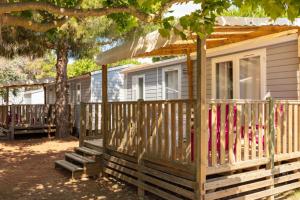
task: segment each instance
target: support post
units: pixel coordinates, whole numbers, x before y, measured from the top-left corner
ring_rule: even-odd
[[[14,140],[15,130],[15,106],[13,105],[11,105],[11,119],[10,134],[10,140]]]
[[[79,139],[79,146],[83,146],[84,140],[86,133],[86,104],[82,102],[80,104],[80,122]]]
[[[108,120],[107,111],[108,103],[107,86],[107,65],[102,65],[102,106],[101,104],[102,112],[102,116],[101,114],[102,122],[102,126],[101,126],[103,137],[103,151],[105,154],[106,150],[107,136],[108,127],[107,118]]]
[[[207,137],[207,123],[206,100],[206,39],[201,39],[197,35],[197,68],[196,73],[197,91],[196,112],[195,110],[196,118],[196,125],[195,123],[196,129],[195,145],[196,175],[197,187],[195,192],[196,198],[194,199],[204,199],[205,192],[204,185],[206,178],[207,156],[207,150],[208,146]]]
[[[188,85],[189,99],[193,99],[194,98],[193,91],[194,93],[194,89],[193,82],[194,84],[193,77],[193,65],[190,54],[190,50],[188,49],[186,54],[187,56],[187,61],[186,65],[187,63],[188,79]]]
[[[269,117],[268,115],[269,121],[269,128],[268,126],[269,133],[266,134],[269,134],[269,148],[269,154],[270,160],[266,167],[268,168],[266,169],[271,169],[272,173],[272,176],[269,178],[274,180],[273,170],[274,168],[274,164],[275,142],[275,136],[274,119],[274,101],[271,96],[266,99],[268,100],[269,108]],[[274,200],[274,195],[273,195],[269,197],[268,200]],[[270,185],[269,189],[275,188],[274,187],[274,181],[273,184]]]
[[[6,104],[8,107],[9,103],[9,88],[7,86],[6,91]]]
[[[44,96],[44,103],[46,106],[47,102],[47,94],[46,91],[47,93],[46,86],[43,86]]]
[[[143,165],[143,158],[145,146],[144,147],[143,134],[144,134],[143,130],[144,124],[143,125],[144,119],[144,112],[143,114],[144,109],[143,105],[143,101],[144,100],[140,99],[137,104],[137,125],[136,123],[137,129],[137,154],[138,172],[138,197],[139,199],[143,199],[145,194],[145,192],[143,188],[141,187],[140,186],[142,182],[141,177],[141,173],[142,173],[141,169]]]

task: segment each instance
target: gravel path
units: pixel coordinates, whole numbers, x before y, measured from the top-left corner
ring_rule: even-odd
[[[51,140],[46,138],[44,139],[37,139],[13,141],[0,141],[0,200],[40,200],[44,199],[57,200],[95,200],[109,199],[116,200],[133,200],[137,199],[137,193],[135,187],[129,186],[112,179],[101,178],[97,180],[71,181],[68,176],[60,171],[54,169],[54,161],[58,159],[63,159],[65,152],[72,151],[74,147],[78,146],[78,142],[71,138],[60,140]],[[147,195],[147,199],[157,199],[152,196]]]

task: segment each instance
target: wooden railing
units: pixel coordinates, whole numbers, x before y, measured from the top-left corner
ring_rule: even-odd
[[[270,144],[275,147],[275,159],[280,160],[283,155],[300,151],[300,127],[298,127],[300,117],[299,105],[300,107],[300,101],[274,101],[274,105],[266,100],[262,101],[244,100],[211,100],[208,102],[207,143],[207,157],[209,170],[207,174],[211,174],[219,172],[218,170],[214,172],[215,168],[221,169],[220,166],[232,166],[237,164],[261,161],[262,162],[268,162],[270,157]],[[141,148],[142,159],[154,162],[174,164],[179,164],[183,166],[195,164],[195,147],[194,123],[195,101],[191,100],[161,100],[157,101],[119,102],[109,102],[107,107],[108,119],[107,148],[122,153],[137,157],[138,149]],[[101,103],[81,103],[81,139],[96,138],[102,138],[101,125]],[[271,140],[271,135],[270,128],[274,130],[274,141]]]
[[[103,137],[101,129],[101,107],[102,109],[101,103],[81,103],[80,106],[80,132],[79,139],[80,145],[82,145],[84,140],[93,139],[98,139]]]
[[[54,105],[46,105],[43,104],[39,105],[12,105],[10,111],[11,109],[11,123],[14,123],[15,127],[27,125],[25,126],[35,126],[54,125],[55,123],[55,109]]]
[[[228,100],[224,101],[221,100],[217,101],[211,101],[209,104],[209,109],[208,128],[209,132],[208,147],[208,166],[215,166],[225,164],[232,164],[238,162],[251,160],[268,157],[269,141],[268,137],[270,132],[268,131],[270,118],[269,111],[269,103],[266,101],[232,101]]]
[[[136,156],[137,148],[137,115],[138,107],[136,102],[109,102],[108,105],[108,127],[107,144],[108,148],[124,153],[134,156]]]
[[[38,104],[36,105],[15,105],[3,106],[5,105],[0,106],[0,122],[2,126],[7,126],[5,127],[12,126],[16,127],[27,126],[42,126],[50,124],[54,124],[55,120],[55,110],[54,105],[48,105]]]

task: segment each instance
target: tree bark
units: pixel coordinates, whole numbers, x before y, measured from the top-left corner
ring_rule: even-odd
[[[56,71],[56,100],[55,104],[56,126],[56,137],[61,138],[66,137],[70,135],[70,131],[69,126],[70,125],[69,118],[69,112],[67,96],[67,75],[68,53],[68,46],[66,42],[62,42],[57,48],[56,52],[57,56]]]

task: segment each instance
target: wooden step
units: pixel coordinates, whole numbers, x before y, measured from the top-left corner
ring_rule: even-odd
[[[103,145],[103,139],[94,139],[92,140],[85,140],[83,146],[97,151],[102,151],[103,147],[102,149]]]
[[[67,153],[65,154],[66,160],[70,160],[69,159],[74,161],[83,165],[91,163],[95,163],[95,161],[94,160],[80,155],[75,153]]]
[[[65,160],[59,160],[55,161],[55,168],[59,168],[58,167],[66,170],[72,173],[72,178],[75,179],[82,177],[83,173],[83,168],[76,165]]]
[[[78,152],[88,155],[93,156],[100,156],[102,155],[102,151],[99,151],[85,147],[77,147],[76,146],[75,151]]]

